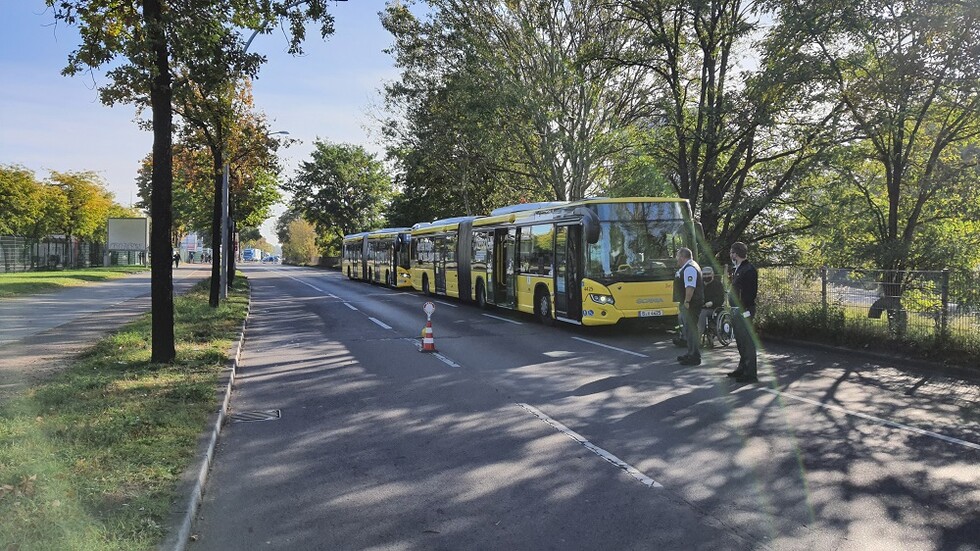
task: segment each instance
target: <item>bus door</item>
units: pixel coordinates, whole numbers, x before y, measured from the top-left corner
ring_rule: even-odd
[[[570,286],[568,281],[567,248],[568,226],[558,226],[556,230],[554,247],[555,255],[555,264],[554,283],[555,295],[554,299],[555,305],[555,313],[557,317],[563,317],[567,318],[568,302],[568,291]]]
[[[556,227],[555,256],[556,265],[554,286],[555,290],[555,310],[556,316],[575,321],[580,321],[582,304],[581,289],[581,250],[582,230],[580,225],[569,225]]]
[[[516,228],[507,228],[494,230],[493,254],[494,270],[495,274],[494,283],[493,302],[496,304],[512,306],[516,304],[515,285],[516,271],[515,267],[516,249]]]
[[[434,265],[435,281],[435,292],[439,294],[446,294],[446,265],[448,252],[447,250],[445,237],[435,237],[434,242],[436,252]]]

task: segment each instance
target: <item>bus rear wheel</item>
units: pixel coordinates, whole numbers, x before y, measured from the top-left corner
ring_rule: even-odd
[[[476,298],[477,306],[482,309],[487,309],[487,300],[485,286],[482,279],[477,281],[476,290]]]
[[[536,302],[536,308],[535,308],[538,319],[543,325],[550,326],[554,324],[554,321],[551,315],[551,299],[550,294],[547,290],[538,291]]]

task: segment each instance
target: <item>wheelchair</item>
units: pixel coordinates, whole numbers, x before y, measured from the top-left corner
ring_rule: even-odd
[[[713,348],[715,340],[723,347],[727,347],[734,339],[734,332],[733,319],[729,308],[723,307],[719,307],[713,309],[706,322],[705,327],[701,335],[703,348]]]

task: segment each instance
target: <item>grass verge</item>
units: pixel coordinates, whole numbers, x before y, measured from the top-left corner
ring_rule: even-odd
[[[150,364],[150,322],[148,314],[98,343],[51,380],[34,387],[0,407],[0,550],[146,550],[161,542],[178,478],[191,460],[208,415],[216,409],[215,386],[248,309],[248,281],[240,275],[227,301],[215,310],[208,307],[207,280],[175,299],[177,359],[173,364]]]
[[[9,297],[41,293],[69,287],[85,285],[92,282],[98,282],[121,277],[130,274],[148,271],[149,267],[137,266],[114,266],[110,267],[55,271],[20,272],[0,274],[0,297]]]

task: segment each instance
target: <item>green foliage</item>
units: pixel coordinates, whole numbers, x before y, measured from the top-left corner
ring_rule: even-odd
[[[865,0],[856,4],[834,0],[821,0],[804,3],[773,3],[780,9],[776,31],[791,62],[813,69],[811,84],[841,102],[847,117],[843,122],[854,130],[838,150],[826,173],[838,181],[837,188],[846,218],[823,229],[826,244],[840,243],[850,251],[843,256],[889,269],[932,268],[947,263],[949,255],[937,254],[937,238],[952,237],[943,226],[978,219],[976,186],[980,121],[980,14],[970,3],[957,0],[917,1]],[[975,228],[968,228],[967,242],[976,240]],[[839,242],[833,234],[848,236]]]
[[[32,171],[14,166],[0,166],[0,235],[19,235],[38,240],[53,233],[60,233],[90,241],[103,241],[106,237],[106,222],[110,216],[133,216],[133,211],[115,203],[101,178],[93,172],[52,172],[47,181],[39,181]]]
[[[99,176],[92,172],[83,172],[65,173],[53,172],[51,176],[52,185],[60,189],[66,200],[66,210],[59,227],[66,235],[91,240],[100,234],[104,237],[108,217],[113,205],[113,197]]]
[[[334,144],[317,139],[310,161],[302,162],[295,178],[283,187],[294,195],[290,207],[314,224],[322,238],[332,241],[354,232],[378,228],[383,225],[385,208],[389,202],[392,192],[391,182],[381,163],[360,146],[345,144]]]
[[[285,225],[285,233],[280,235],[284,260],[287,263],[300,265],[311,264],[318,253],[316,229],[312,225],[301,218],[293,218]]]

